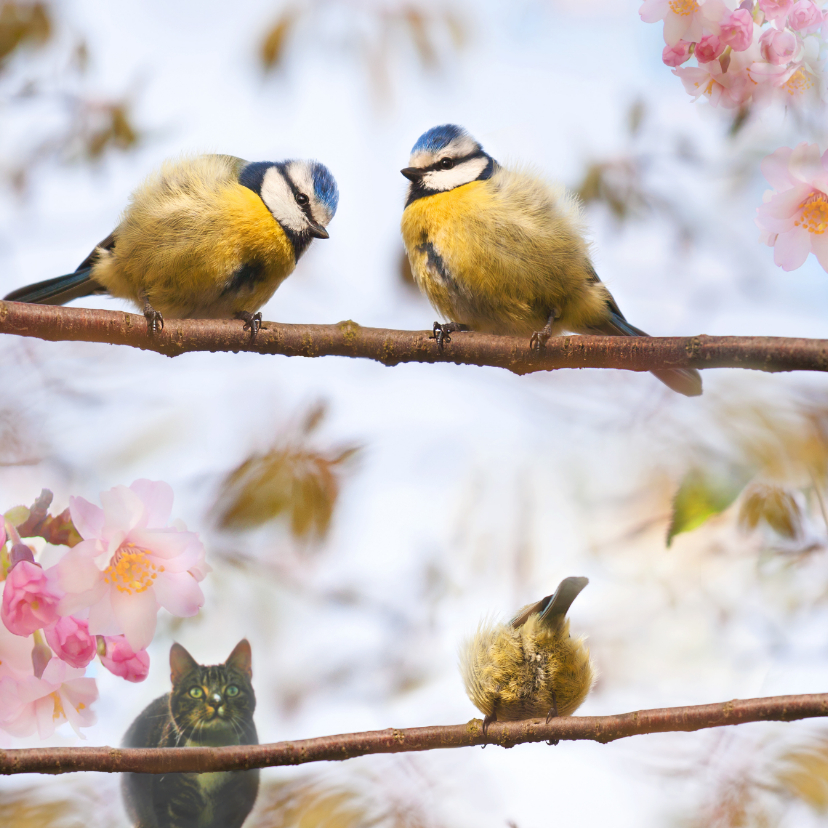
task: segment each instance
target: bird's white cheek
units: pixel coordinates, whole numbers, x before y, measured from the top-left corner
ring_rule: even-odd
[[[296,232],[300,232],[306,228],[307,224],[306,216],[295,200],[292,190],[278,169],[272,168],[266,172],[261,189],[261,197],[265,204],[280,224]]]
[[[449,170],[435,170],[428,173],[423,177],[423,182],[427,190],[438,191],[447,191],[471,182],[477,179],[480,174],[484,171],[488,163],[486,158],[481,157],[468,160]]]

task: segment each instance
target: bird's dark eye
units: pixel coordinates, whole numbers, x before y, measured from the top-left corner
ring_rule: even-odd
[[[439,161],[439,165],[440,169],[447,170],[453,168],[454,164],[454,159],[448,157],[444,157]]]
[[[225,694],[229,697],[233,697],[239,694],[239,688],[235,685],[229,685],[225,690]]]
[[[306,194],[302,193],[297,193],[295,197],[296,202],[303,207],[309,203],[309,198]]]
[[[197,699],[202,698],[204,694],[203,688],[196,686],[189,689],[189,694],[192,698]]]

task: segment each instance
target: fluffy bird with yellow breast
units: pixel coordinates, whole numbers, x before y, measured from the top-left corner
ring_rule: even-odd
[[[104,293],[131,300],[142,309],[152,332],[163,326],[163,318],[242,318],[255,335],[261,320],[258,309],[269,300],[314,238],[329,238],[325,228],[337,211],[338,185],[327,168],[317,161],[249,162],[227,155],[205,155],[168,161],[136,189],[118,227],[92,251],[75,272],[12,291],[5,300],[47,304],[63,304],[78,297]]]
[[[573,601],[589,582],[585,577],[568,577],[561,582],[555,593],[525,607],[507,624],[482,622],[474,636],[467,641],[461,652],[461,669],[466,690],[471,701],[484,715],[483,728],[484,736],[491,722],[539,718],[570,715],[582,704],[594,683],[595,673],[584,638],[571,638],[567,613]]]
[[[578,199],[531,172],[501,167],[461,126],[445,125],[429,129],[414,145],[408,167],[400,171],[411,182],[402,221],[402,235],[416,283],[449,324],[434,324],[437,343],[440,347],[453,331],[468,329],[490,333],[532,337],[529,345],[542,347],[553,334],[564,332],[626,336],[648,336],[628,322],[592,266]],[[651,372],[672,389],[689,397],[702,394],[700,374],[693,369],[658,369]]]

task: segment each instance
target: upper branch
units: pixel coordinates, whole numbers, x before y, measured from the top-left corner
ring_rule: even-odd
[[[558,717],[550,721],[536,720],[492,724],[485,738],[482,733],[482,722],[478,719],[459,725],[383,730],[253,746],[189,748],[125,749],[105,747],[0,750],[0,774],[65,773],[78,771],[166,773],[171,772],[212,772],[350,759],[367,754],[408,752],[496,744],[509,748],[517,744],[555,740],[589,740],[605,743],[630,736],[652,733],[696,730],[761,721],[785,721],[828,716],[828,693],[741,700],[706,705],[648,710],[625,714],[595,717]]]
[[[440,352],[429,332],[366,328],[350,321],[329,325],[301,325],[266,322],[255,338],[243,330],[241,321],[217,320],[165,320],[164,331],[149,336],[145,317],[135,314],[0,301],[0,332],[55,341],[83,341],[128,345],[170,356],[197,351],[238,351],[311,357],[333,355],[372,359],[391,366],[404,362],[449,363],[501,367],[519,374],[563,368],[617,368],[638,371],[681,367],[708,368],[737,367],[769,371],[828,370],[828,340],[770,337],[645,337],[563,336],[552,338],[540,353],[531,352],[526,338],[469,333],[453,334],[451,342]]]

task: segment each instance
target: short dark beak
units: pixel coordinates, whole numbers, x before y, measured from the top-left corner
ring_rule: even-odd
[[[329,234],[325,228],[319,223],[311,222],[309,225],[309,231],[310,235],[316,238],[323,239],[329,239]]]
[[[420,169],[412,167],[408,167],[401,170],[401,174],[408,179],[413,182],[417,182],[421,180],[424,174],[424,171]]]

